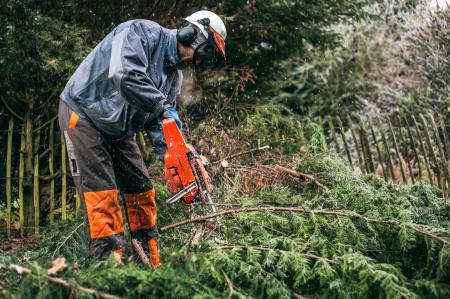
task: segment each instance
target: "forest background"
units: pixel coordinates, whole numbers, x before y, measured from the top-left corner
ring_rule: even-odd
[[[11,298],[89,296],[79,285],[123,297],[149,296],[208,297],[428,297],[443,298],[450,295],[450,251],[449,152],[450,80],[450,14],[445,4],[419,0],[297,1],[95,1],[7,1],[0,15],[0,221],[1,233],[0,264],[21,264],[32,270],[26,278],[17,280],[17,273],[7,272],[0,274],[0,293]],[[76,193],[65,170],[65,157],[55,120],[59,94],[73,71],[95,45],[120,22],[135,18],[150,19],[170,28],[176,28],[183,17],[199,9],[211,9],[224,18],[228,30],[226,67],[213,75],[186,71],[184,88],[178,102],[187,137],[209,161],[216,188],[214,196],[221,210],[258,208],[264,210],[231,212],[220,225],[207,231],[201,241],[191,239],[198,223],[162,231],[161,244],[166,267],[152,272],[133,265],[122,265],[113,260],[98,263],[89,259]],[[162,166],[153,156],[145,135],[138,138],[159,194],[161,227],[194,215],[204,214],[207,207],[191,208],[164,205],[163,200],[168,195],[162,179]],[[57,256],[65,256],[68,264],[59,275],[69,282],[66,286],[49,281],[47,269]],[[372,139],[364,138],[362,127],[376,119],[380,120]],[[389,140],[395,141],[384,146],[383,127],[388,121],[393,123],[384,129]],[[353,121],[361,134],[352,132]]]

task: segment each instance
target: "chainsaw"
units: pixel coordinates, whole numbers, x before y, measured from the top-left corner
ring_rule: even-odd
[[[211,205],[213,212],[217,212],[211,197],[212,185],[211,178],[206,170],[202,159],[193,146],[186,142],[175,121],[171,118],[162,120],[162,127],[166,142],[167,150],[164,155],[165,173],[165,180],[172,195],[166,202],[171,203],[180,202],[187,205],[195,203],[203,202]]]

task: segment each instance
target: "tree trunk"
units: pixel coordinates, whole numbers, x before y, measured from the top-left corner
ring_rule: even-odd
[[[24,156],[24,162],[23,189],[23,209],[24,213],[23,218],[24,222],[23,226],[23,230],[25,234],[31,231],[34,226],[34,212],[33,189],[33,176],[34,172],[33,157],[33,124],[31,118],[31,109],[27,111],[24,120],[24,127],[25,125],[24,134],[25,141]]]
[[[38,130],[34,139],[35,143],[34,144],[34,160],[33,183],[33,196],[34,218],[34,231],[35,235],[39,235],[40,219],[40,203],[39,205],[40,200],[39,195],[40,195],[39,188],[39,152],[40,134],[40,130]],[[39,126],[39,121],[36,125]]]
[[[25,224],[24,217],[24,195],[23,197],[24,192],[23,188],[24,182],[24,163],[25,141],[25,123],[22,125],[21,134],[20,150],[19,157],[19,178],[18,182],[19,186],[18,186],[19,208],[19,219],[20,231],[22,238],[23,236],[25,231],[24,230],[24,222]]]
[[[6,198],[7,196],[6,218],[7,234],[9,239],[11,233],[10,228],[11,230],[11,203],[12,199],[11,188],[11,177],[12,173],[11,169],[12,163],[12,141],[14,125],[14,121],[13,117],[10,118],[8,129],[7,150],[6,173]]]
[[[67,218],[66,196],[67,191],[66,178],[66,147],[63,134],[61,134],[61,166],[62,182],[61,205],[61,214],[62,220],[66,220]]]
[[[50,210],[50,224],[54,224],[54,217],[55,199],[55,195],[54,193],[55,189],[54,170],[54,165],[53,161],[54,157],[54,122],[53,120],[50,126],[49,139],[49,155],[48,162],[49,174],[52,178],[50,182],[49,200]]]

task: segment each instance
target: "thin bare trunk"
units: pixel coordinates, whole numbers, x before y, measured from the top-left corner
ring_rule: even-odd
[[[11,182],[12,170],[11,172],[12,164],[12,141],[14,125],[14,120],[12,117],[9,122],[8,129],[7,150],[6,173],[6,201],[7,199],[6,216],[7,234],[9,239],[11,233],[10,228],[11,230],[11,204],[12,200],[11,187]]]
[[[66,164],[66,148],[63,134],[61,134],[61,166],[62,180],[61,201],[61,214],[62,220],[66,220],[67,218],[66,196],[67,190],[67,185]]]

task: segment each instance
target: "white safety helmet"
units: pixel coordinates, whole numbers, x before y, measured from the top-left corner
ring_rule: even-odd
[[[222,65],[225,60],[225,41],[227,34],[225,24],[218,15],[210,11],[202,10],[194,13],[184,19],[186,22],[184,26],[178,30],[177,37],[179,42],[184,45],[191,46],[195,49],[194,56],[194,65],[199,68],[208,67],[216,67]]]
[[[208,37],[208,33],[202,28],[205,27],[201,24],[197,21],[203,19],[207,18],[211,21],[209,25],[215,32],[219,34],[221,38],[222,38],[224,42],[227,36],[227,33],[225,25],[221,18],[216,14],[210,11],[202,10],[203,11],[198,11],[185,18],[185,20],[195,25],[202,30],[202,32],[207,39]]]

